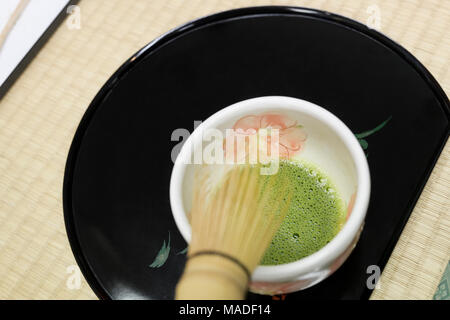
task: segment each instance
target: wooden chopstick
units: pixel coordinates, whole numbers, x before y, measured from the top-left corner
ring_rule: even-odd
[[[31,0],[20,0],[19,4],[17,6],[4,27],[0,34],[0,50],[6,40],[8,35],[16,23],[20,16],[27,6],[30,1]]]

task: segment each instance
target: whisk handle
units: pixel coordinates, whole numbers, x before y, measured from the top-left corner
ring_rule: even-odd
[[[241,266],[223,256],[215,255],[201,255],[188,260],[183,274],[176,288],[176,299],[181,300],[233,300],[244,299],[248,286],[248,276]]]

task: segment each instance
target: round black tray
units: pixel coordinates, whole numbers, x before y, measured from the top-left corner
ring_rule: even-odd
[[[368,157],[372,179],[372,196],[364,230],[357,246],[348,260],[334,275],[312,288],[288,295],[286,299],[353,299],[368,298],[370,291],[366,284],[368,266],[376,265],[383,268],[449,134],[449,100],[430,73],[407,51],[383,35],[347,18],[314,9],[279,6],[246,8],[219,13],[187,23],[152,42],[129,59],[105,84],[87,110],[75,135],[67,160],[64,182],[63,202],[67,232],[74,255],[87,281],[98,296],[105,299],[173,299],[175,285],[184,267],[186,244],[175,226],[169,204],[169,183],[172,166],[171,151],[180,142],[171,140],[174,129],[184,128],[192,132],[195,120],[203,120],[220,109],[238,101],[258,96],[281,95],[296,97],[310,101],[328,109],[345,122],[357,135]],[[249,294],[248,299],[270,299],[270,297]]]

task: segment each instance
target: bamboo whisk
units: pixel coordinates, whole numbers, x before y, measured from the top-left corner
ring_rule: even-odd
[[[188,251],[188,260],[183,274],[176,288],[176,299],[244,299],[251,274],[258,265],[263,255],[285,216],[290,202],[290,196],[283,178],[278,174],[267,176],[260,175],[260,166],[242,165],[230,167],[218,183],[212,182],[217,174],[217,167],[209,166],[202,167],[195,177],[193,202],[190,220],[191,220],[192,236]]]

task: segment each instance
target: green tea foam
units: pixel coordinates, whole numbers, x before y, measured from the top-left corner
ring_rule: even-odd
[[[329,179],[325,175],[312,165],[297,161],[281,160],[278,173],[287,177],[288,186],[274,186],[274,192],[286,188],[293,191],[290,205],[286,216],[279,229],[265,253],[260,265],[274,265],[292,262],[307,256],[319,250],[334,238],[341,228],[345,221],[345,211],[343,202]]]

